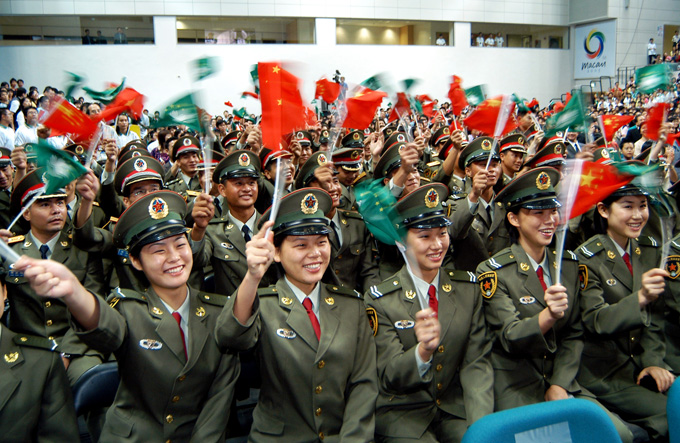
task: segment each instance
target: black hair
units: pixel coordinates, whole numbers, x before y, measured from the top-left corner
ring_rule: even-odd
[[[511,224],[507,216],[507,213],[512,213],[518,216],[521,208],[520,206],[514,206],[507,209],[504,221],[505,226],[508,232],[511,244],[517,244],[519,241],[519,233],[518,228]]]
[[[593,216],[593,227],[596,233],[601,234],[606,234],[608,227],[608,220],[601,216],[596,205]],[[610,205],[615,202],[624,197],[625,196],[616,196],[615,194],[609,196],[600,202],[608,209],[612,206]],[[650,198],[646,197],[648,202],[649,205],[649,199]]]

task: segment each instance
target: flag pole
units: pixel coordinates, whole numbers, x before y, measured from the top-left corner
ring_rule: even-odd
[[[280,206],[280,202],[282,195],[285,182],[283,178],[283,168],[281,168],[281,157],[276,158],[276,167],[277,167],[274,187],[275,187],[270,214],[269,221],[273,223],[276,219]],[[264,237],[268,237],[271,228],[268,229]],[[280,150],[283,150],[282,146],[280,146]]]
[[[40,196],[44,193],[45,187],[44,187],[38,191],[32,198],[27,205],[23,207],[19,214],[13,219],[7,228],[10,232],[12,228],[16,223],[25,213],[32,205],[37,199]]]
[[[94,155],[94,152],[102,136],[102,130],[101,125],[98,125],[98,128],[93,138],[90,143],[87,153],[85,161],[85,167],[91,170],[91,162]]]
[[[499,139],[502,134],[510,114],[510,106],[513,103],[509,95],[504,94],[502,99],[500,108],[498,116],[496,122],[494,133],[493,144],[485,168],[488,172],[489,167],[497,146]]]
[[[561,275],[562,261],[566,236],[568,228],[569,216],[575,200],[581,180],[580,181],[584,159],[577,159],[573,161],[571,173],[569,174],[570,180],[566,189],[564,204],[560,213],[560,224],[557,231],[556,244],[556,257],[555,284],[560,284],[561,280]]]
[[[4,259],[11,265],[18,261],[20,257],[14,250],[12,250],[6,242],[0,239],[0,256]]]

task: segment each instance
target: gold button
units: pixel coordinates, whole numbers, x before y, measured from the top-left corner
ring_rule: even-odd
[[[324,360],[321,360],[318,364],[318,368],[321,369],[325,367],[325,363]]]
[[[178,381],[182,382],[183,381],[186,379],[186,375],[182,375],[178,377]]]
[[[339,270],[335,270],[336,275],[339,275]]]
[[[54,337],[52,336],[48,336],[49,341],[50,340],[54,340]]]
[[[180,397],[176,395],[177,396],[173,396],[171,400],[174,403],[178,402],[180,399]]]
[[[315,390],[316,394],[320,394],[321,393],[323,388],[320,385],[315,388]]]
[[[490,257],[493,256],[493,252],[490,252],[488,253]]]
[[[631,337],[631,341],[635,341],[635,337]]]
[[[444,346],[442,345],[440,345],[437,350],[439,353],[443,353],[444,351]]]
[[[169,439],[165,441],[167,442],[165,443],[172,443],[170,439]]]
[[[122,261],[123,263],[127,263],[127,258],[123,258]]]
[[[320,432],[319,434],[319,438],[320,440],[324,440],[325,436],[323,432]]]
[[[437,386],[437,390],[441,390],[443,389],[443,385],[442,383],[438,383]]]
[[[320,416],[322,412],[322,409],[321,408],[317,408],[315,412],[316,417],[317,416]]]
[[[490,236],[489,239],[489,241],[493,241],[493,236]]]
[[[51,306],[51,302],[50,301],[46,301],[48,302],[45,302],[45,307],[48,308]]]
[[[444,367],[440,364],[439,363],[436,367],[436,371],[441,371],[443,368]]]
[[[441,406],[441,401],[442,400],[438,399],[436,401],[437,406]]]
[[[166,418],[166,422],[168,423],[172,423],[173,421],[173,416],[171,415],[167,415]]]
[[[47,326],[51,326],[53,324],[52,320],[47,320],[46,323]]]
[[[337,257],[337,259],[342,259],[342,254],[339,254]]]
[[[225,254],[225,259],[229,259],[229,255],[227,254]]]
[[[15,278],[14,281],[16,283],[20,280],[17,278]]]

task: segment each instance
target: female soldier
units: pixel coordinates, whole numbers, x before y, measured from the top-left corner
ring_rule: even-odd
[[[440,183],[421,187],[399,200],[395,207],[399,217],[394,223],[407,229],[405,240],[408,261],[399,272],[368,291],[365,296],[378,350],[378,369],[380,392],[376,408],[376,441],[394,441],[459,442],[470,423],[493,411],[493,373],[488,357],[491,345],[487,338],[482,309],[482,299],[478,291],[474,274],[464,271],[442,271],[441,266],[449,244],[447,226],[451,224],[441,203],[448,195],[448,188]]]
[[[325,191],[315,188],[303,188],[286,195],[280,202],[280,214],[274,224],[267,222],[246,246],[248,270],[235,294],[226,304],[218,320],[216,338],[220,348],[240,351],[255,347],[259,356],[262,385],[249,440],[254,442],[278,440],[283,441],[313,441],[326,438],[331,441],[354,442],[372,441],[374,433],[374,415],[377,386],[375,347],[361,298],[356,292],[339,285],[325,285],[320,280],[328,267],[331,250],[329,242],[329,221],[325,216],[331,208],[332,199]],[[281,265],[285,275],[273,286],[258,290],[258,285],[273,259]],[[273,232],[273,245],[271,234],[264,236],[270,227]],[[269,210],[260,219],[269,220]]]
[[[674,380],[663,360],[664,352],[658,298],[664,291],[666,271],[657,267],[660,261],[658,243],[654,238],[640,235],[649,217],[647,193],[637,186],[630,184],[617,190],[597,205],[594,220],[598,233],[578,248],[577,253],[580,259],[581,307],[585,342],[578,381],[597,396],[605,406],[626,420],[645,428],[653,439],[667,437],[666,398],[662,393],[669,389]]]
[[[118,362],[121,381],[113,405],[108,411],[101,437],[101,441],[224,441],[233,387],[238,374],[238,360],[233,356],[220,353],[213,336],[215,321],[225,300],[222,296],[200,293],[186,285],[192,265],[191,252],[183,219],[187,208],[181,195],[168,191],[157,191],[146,195],[129,207],[121,216],[114,232],[116,247],[128,247],[131,261],[136,268],[143,271],[151,286],[143,293],[117,288],[107,304],[90,294],[66,268],[52,261],[38,261],[23,256],[14,266],[23,271],[37,293],[45,296],[62,298],[72,315],[74,329],[83,341],[102,352],[113,352]]]
[[[579,306],[578,260],[574,253],[565,250],[559,282],[551,271],[555,266],[555,251],[548,248],[554,236],[559,220],[559,205],[554,188],[559,181],[560,173],[549,166],[534,169],[514,179],[498,194],[497,199],[507,209],[506,224],[513,244],[477,267],[482,295],[485,303],[485,317],[493,336],[491,359],[494,371],[495,410],[502,410],[547,401],[563,399],[573,396],[595,401],[594,396],[581,388],[576,379],[583,346],[583,334]],[[633,435],[617,417],[610,415],[623,441],[632,442]]]

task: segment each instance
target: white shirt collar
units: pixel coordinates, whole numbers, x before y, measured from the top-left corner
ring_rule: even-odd
[[[630,240],[628,241],[625,249],[621,248],[621,246],[615,241],[610,236],[609,238],[614,245],[617,250],[617,251],[621,257],[630,249]]]
[[[309,297],[312,302],[313,307],[313,311],[319,319],[319,301],[320,287],[320,283],[317,283],[315,287],[309,295],[305,294],[302,290],[290,282],[286,275],[284,278],[286,283],[294,294],[300,303],[301,305],[305,298]]]
[[[244,224],[250,229],[251,237],[255,234],[255,224],[257,217],[257,211],[253,211],[253,214],[249,220]],[[244,223],[232,216],[231,217],[230,211],[227,211],[227,215],[234,225],[240,230],[242,230]]]
[[[48,259],[51,258],[54,252],[56,244],[59,238],[60,234],[61,233],[58,233],[46,243],[44,243],[48,246],[49,250],[48,255]],[[30,235],[30,236],[38,249],[38,251],[43,244],[43,243],[38,240],[33,234],[31,230]]]
[[[550,263],[548,259],[549,253],[549,249],[545,248],[544,251],[544,258],[540,266],[543,268],[544,277],[544,281],[548,287],[552,285],[552,278],[550,272]],[[528,253],[527,256],[535,273],[539,266],[539,265]]]
[[[440,276],[440,270],[437,274],[432,283],[428,283],[415,275],[412,271],[410,265],[406,268],[415,286],[417,295],[421,305],[421,309],[425,309],[429,307],[429,295],[428,293],[430,285],[434,285],[436,289],[437,300],[438,298],[438,292]]]
[[[171,315],[175,312],[179,313],[181,317],[180,325],[184,334],[187,353],[189,356],[189,330],[188,323],[190,304],[190,292],[187,286],[187,291],[185,299],[181,306],[177,310],[173,310],[163,299],[159,297],[159,299],[167,311]]]

